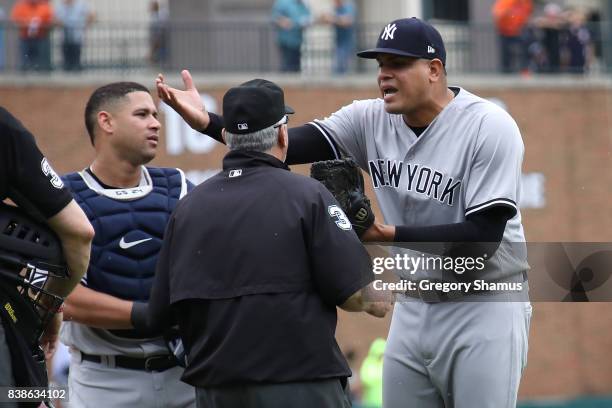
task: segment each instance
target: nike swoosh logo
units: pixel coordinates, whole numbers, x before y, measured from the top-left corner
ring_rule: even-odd
[[[140,240],[128,242],[125,241],[125,237],[122,237],[122,238],[119,243],[120,248],[124,249],[128,249],[132,247],[150,240],[152,240],[152,238],[148,238]]]

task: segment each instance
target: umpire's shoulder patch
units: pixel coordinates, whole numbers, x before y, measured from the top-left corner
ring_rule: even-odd
[[[345,230],[352,230],[352,225],[350,221],[341,208],[337,205],[329,205],[328,208],[328,212],[331,217],[335,223],[340,229]]]

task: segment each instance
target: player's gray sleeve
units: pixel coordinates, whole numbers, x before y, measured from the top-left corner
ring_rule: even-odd
[[[471,164],[465,192],[465,199],[466,205],[465,216],[496,206],[503,206],[508,208],[514,215],[517,211],[520,197],[521,169],[524,151],[524,147],[518,126],[512,118],[505,111],[496,109],[486,115],[483,119]]]
[[[325,137],[333,141],[332,146],[335,144],[340,150],[340,152],[335,152],[337,157],[344,156],[352,156],[361,168],[367,169],[365,133],[363,122],[365,120],[367,108],[369,101],[355,101],[349,105],[345,106],[331,115],[322,120],[316,120],[310,123],[321,131]]]

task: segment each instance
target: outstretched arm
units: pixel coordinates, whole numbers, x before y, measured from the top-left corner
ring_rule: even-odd
[[[187,123],[193,129],[203,133],[222,143],[221,131],[223,127],[223,118],[213,113],[208,113],[199,93],[194,84],[189,70],[183,70],[181,74],[184,86],[184,90],[171,87],[166,83],[162,73],[156,79],[156,87],[159,98],[177,112]],[[308,163],[337,158],[337,147],[332,145],[331,139],[326,138],[322,132],[313,125],[306,124],[289,129],[289,148],[286,163],[290,165]]]
[[[182,70],[181,75],[185,89],[181,90],[171,87],[166,84],[162,73],[158,74],[156,81],[156,87],[159,98],[171,107],[194,129],[201,132],[206,130],[211,120],[209,115],[199,93],[194,84],[189,70]]]

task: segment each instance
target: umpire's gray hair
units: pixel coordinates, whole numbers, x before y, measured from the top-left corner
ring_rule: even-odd
[[[278,128],[273,126],[254,132],[245,134],[235,134],[231,133],[226,130],[225,135],[225,141],[230,150],[246,150],[264,152],[269,150],[276,145],[278,136]]]

